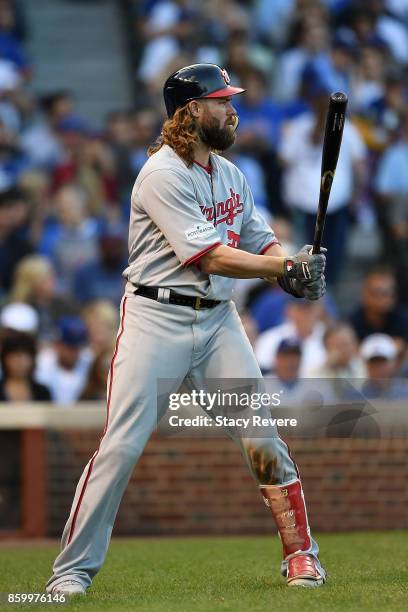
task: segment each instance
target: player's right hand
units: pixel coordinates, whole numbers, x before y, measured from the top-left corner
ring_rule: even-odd
[[[312,254],[312,245],[305,245],[298,253],[291,257],[285,258],[284,263],[284,271],[283,276],[292,279],[307,283],[319,280],[324,273],[326,263],[326,259],[325,255],[326,249],[320,249],[324,251],[319,254]]]

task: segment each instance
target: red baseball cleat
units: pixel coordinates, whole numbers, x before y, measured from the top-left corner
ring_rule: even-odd
[[[288,560],[287,581],[288,586],[317,587],[323,585],[325,581],[325,577],[319,571],[315,558],[311,555],[306,554],[304,555],[297,555]]]

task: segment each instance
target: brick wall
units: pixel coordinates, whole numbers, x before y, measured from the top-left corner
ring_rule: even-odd
[[[260,533],[273,531],[272,519],[264,505],[240,453],[231,441],[222,439],[182,439],[152,437],[135,470],[120,508],[114,531],[115,535],[146,534],[191,534]],[[296,440],[291,442],[291,449],[300,468],[312,526],[317,531],[344,531],[358,529],[400,529],[408,527],[408,439],[344,439]],[[65,430],[47,434],[48,488],[48,523],[50,536],[59,536],[68,514],[76,484],[83,468],[98,444],[99,432]]]

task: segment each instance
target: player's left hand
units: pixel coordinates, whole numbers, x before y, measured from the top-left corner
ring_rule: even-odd
[[[311,278],[298,278],[278,277],[278,282],[282,289],[288,293],[300,298],[304,298],[308,300],[313,301],[320,299],[326,293],[326,283],[324,273],[324,264],[318,275],[316,274],[317,270],[316,270]],[[302,256],[306,256],[310,257],[312,249],[312,245],[305,245],[295,257],[302,260]],[[327,248],[321,247],[321,254],[323,254],[325,264],[325,255],[327,252]]]
[[[326,260],[325,253],[326,249],[321,249],[320,254],[312,254],[313,245],[306,244],[300,251],[294,255],[285,259],[283,276],[304,282],[305,281],[318,280],[323,272],[324,274]]]
[[[296,288],[301,295],[306,299],[312,301],[320,299],[326,293],[326,282],[324,272],[323,270],[319,277],[312,280],[303,280],[301,279],[296,281]],[[310,255],[314,246],[306,244],[297,255],[299,256],[304,253]],[[321,246],[320,252],[326,256],[327,249]]]

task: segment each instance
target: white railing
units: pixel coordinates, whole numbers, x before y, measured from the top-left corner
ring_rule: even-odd
[[[52,429],[103,429],[106,416],[106,406],[105,402],[83,402],[67,406],[63,406],[49,403],[31,403],[0,403],[0,430],[23,429],[33,428]]]

